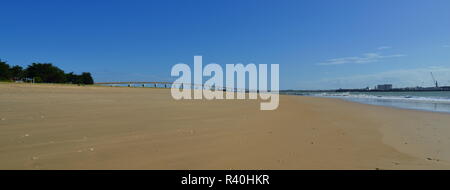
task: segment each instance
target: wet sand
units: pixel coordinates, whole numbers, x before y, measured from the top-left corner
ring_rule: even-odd
[[[0,169],[370,169],[450,169],[450,118],[448,114],[425,112],[359,104],[336,99],[292,96],[280,96],[280,107],[274,111],[259,111],[259,101],[251,100],[230,100],[210,101],[188,100],[177,101],[173,100],[168,89],[109,87],[83,87],[67,85],[41,85],[0,83]]]

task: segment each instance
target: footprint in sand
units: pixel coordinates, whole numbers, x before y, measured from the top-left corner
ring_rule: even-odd
[[[430,161],[434,161],[439,162],[440,160],[439,159],[435,159],[431,158],[427,157],[429,158],[425,158]]]
[[[178,133],[186,135],[195,135],[196,133],[196,131],[192,129],[190,130],[177,130]]]

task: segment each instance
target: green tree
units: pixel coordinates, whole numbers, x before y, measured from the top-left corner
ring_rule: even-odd
[[[90,73],[88,72],[83,72],[81,76],[81,80],[83,84],[93,84],[94,82],[94,81]]]
[[[76,76],[77,75],[73,74],[73,72],[69,72],[71,73],[66,73],[65,76],[66,81],[64,82],[69,83],[75,84],[74,81],[76,80]]]
[[[41,79],[42,78],[38,76],[33,78],[35,83],[41,83],[45,82]]]
[[[37,78],[39,78],[42,82],[47,83],[63,83],[66,81],[65,76],[66,78],[64,71],[55,66],[54,66],[50,63],[32,63],[32,65],[28,66],[25,72],[27,78],[35,78],[35,81],[35,82],[39,82],[36,79]]]
[[[10,72],[10,66],[5,62],[0,59],[0,81],[9,81],[11,77]]]
[[[0,60],[0,81],[6,81],[27,79],[34,79],[34,82],[39,83],[43,82],[46,83],[61,83],[84,84],[93,84],[94,80],[89,72],[84,72],[80,75],[75,74],[72,72],[66,73],[58,67],[54,66],[50,63],[33,63],[24,70],[21,66],[17,66],[11,67],[5,61]]]
[[[94,82],[92,77],[90,73],[86,72],[84,72],[80,75],[77,75],[72,72],[66,74],[65,73],[66,83],[77,84],[93,84]]]
[[[77,84],[81,84],[80,77],[81,76],[77,75],[72,72],[65,74],[66,82],[66,83]]]
[[[9,69],[11,77],[14,80],[20,80],[24,78],[24,72],[22,67],[17,65]]]

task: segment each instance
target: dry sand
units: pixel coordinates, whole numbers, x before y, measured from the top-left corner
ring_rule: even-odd
[[[251,100],[234,100],[206,101],[190,100],[176,101],[171,98],[170,90],[166,89],[103,87],[83,87],[63,85],[2,84],[0,86],[0,169],[371,169],[450,169],[450,114],[431,113],[358,104],[335,99],[288,96],[281,96],[279,109],[275,111],[259,111],[259,101]]]

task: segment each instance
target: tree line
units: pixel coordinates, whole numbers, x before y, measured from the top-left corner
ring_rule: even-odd
[[[32,81],[38,83],[59,83],[82,84],[93,84],[94,80],[89,72],[84,72],[80,75],[75,74],[72,72],[66,73],[61,69],[55,66],[50,63],[32,63],[30,66],[29,64],[25,70],[20,66],[11,66],[7,64],[7,62],[0,60],[0,81],[23,81],[27,82]]]

